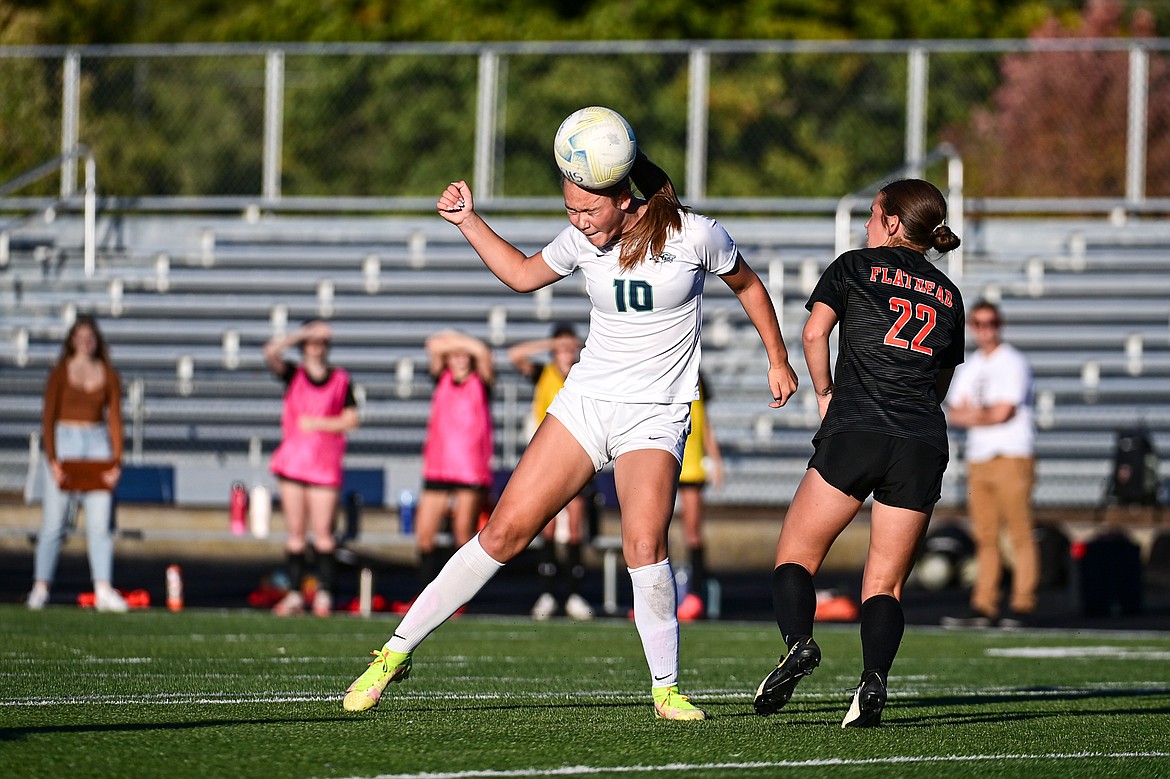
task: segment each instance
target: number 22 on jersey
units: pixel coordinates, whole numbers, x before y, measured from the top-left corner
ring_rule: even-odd
[[[905,298],[893,297],[889,299],[890,309],[898,314],[896,321],[886,333],[883,340],[885,345],[906,349],[929,356],[933,354],[933,350],[924,344],[925,339],[935,326],[937,317],[936,311],[932,306],[922,303],[914,304]],[[902,336],[902,332],[912,317],[924,323],[910,341]]]

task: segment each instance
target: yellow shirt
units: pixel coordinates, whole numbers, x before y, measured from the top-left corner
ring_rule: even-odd
[[[535,424],[539,425],[543,420],[549,406],[556,395],[564,385],[566,377],[551,362],[544,365],[535,382],[532,409]]]
[[[707,473],[703,462],[705,453],[704,442],[706,423],[705,402],[700,392],[700,398],[691,402],[691,430],[686,442],[683,456],[679,481],[683,484],[696,484],[705,482],[707,478]]]

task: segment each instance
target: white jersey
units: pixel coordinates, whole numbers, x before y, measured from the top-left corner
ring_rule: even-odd
[[[966,442],[966,461],[975,463],[988,461],[997,456],[1018,457],[1033,457],[1035,436],[1032,373],[1024,356],[1010,344],[1000,343],[989,355],[977,350],[958,366],[947,397],[949,403],[988,407],[1008,402],[1015,406],[1015,412],[1011,418],[1000,424],[968,427]]]
[[[683,213],[681,231],[671,235],[660,254],[625,272],[619,268],[620,244],[604,249],[593,246],[575,227],[568,226],[542,250],[544,262],[563,277],[580,268],[592,306],[589,331],[579,362],[570,373],[566,384],[582,396],[628,403],[687,403],[698,398],[698,370],[700,359],[701,299],[706,273],[725,274],[733,270],[739,253],[729,234],[714,220],[701,215]]]

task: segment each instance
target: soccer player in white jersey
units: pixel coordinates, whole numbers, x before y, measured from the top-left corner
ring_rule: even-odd
[[[674,579],[667,554],[667,529],[672,516],[683,448],[689,427],[689,403],[697,398],[702,294],[706,274],[715,273],[733,290],[765,345],[769,368],[762,390],[771,408],[782,407],[798,387],[768,291],[721,225],[682,206],[667,175],[639,152],[629,176],[607,190],[591,191],[563,181],[564,202],[571,225],[541,251],[529,257],[495,233],[474,209],[472,192],[464,180],[450,184],[436,203],[440,215],[458,228],[493,274],[516,292],[532,292],[581,270],[592,305],[590,328],[581,357],[525,451],[484,529],[455,555],[419,597],[365,673],[349,687],[343,706],[358,712],[375,706],[386,686],[410,675],[412,650],[481,589],[503,564],[515,557],[604,465],[612,461],[622,517],[623,551],[633,585],[634,619],[649,666],[656,717],[672,720],[702,720],[706,715],[679,692],[679,637]]]

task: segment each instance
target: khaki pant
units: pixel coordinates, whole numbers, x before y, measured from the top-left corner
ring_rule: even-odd
[[[1000,548],[1000,534],[1005,532],[1012,550],[1013,572],[1009,606],[1014,612],[1031,613],[1036,605],[1036,592],[1039,576],[1039,556],[1034,536],[1031,495],[1035,477],[1035,458],[998,456],[989,461],[968,464],[968,505],[976,551],[977,573],[971,599],[972,609],[995,618],[999,613],[1002,562]]]

